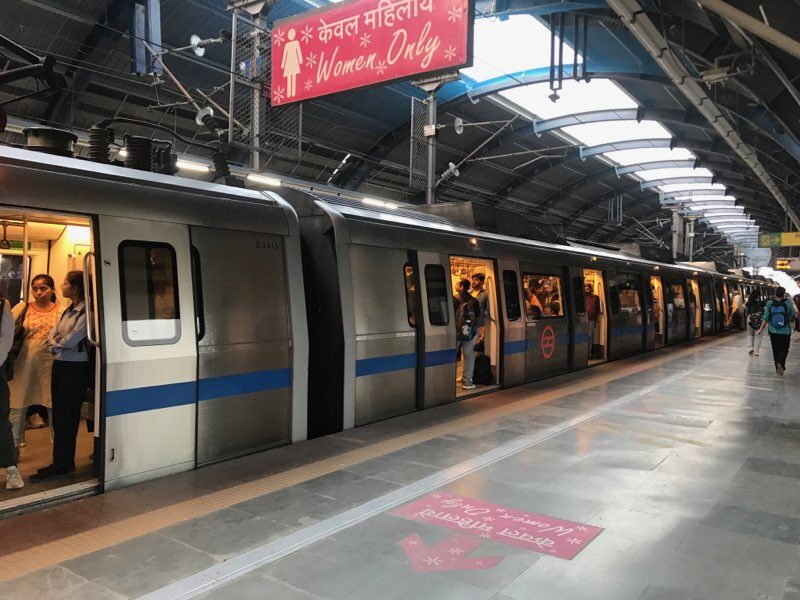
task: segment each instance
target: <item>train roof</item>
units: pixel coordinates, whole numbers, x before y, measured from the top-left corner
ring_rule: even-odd
[[[234,228],[287,235],[297,232],[297,218],[290,206],[279,197],[269,193],[132,169],[110,164],[99,163],[6,146],[0,146],[0,199],[9,204],[51,210],[181,222],[194,225]]]
[[[408,227],[494,241],[507,244],[523,245],[528,247],[601,258],[629,263],[651,268],[656,266],[689,273],[702,273],[739,281],[747,281],[753,279],[736,275],[726,274],[696,266],[662,263],[619,251],[576,245],[564,245],[511,236],[467,227],[439,215],[429,214],[402,207],[386,209],[366,205],[362,202],[314,190],[305,192],[319,201],[326,204],[346,218],[384,225],[394,225],[400,227]]]

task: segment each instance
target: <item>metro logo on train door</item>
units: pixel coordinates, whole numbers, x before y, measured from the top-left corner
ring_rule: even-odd
[[[540,344],[542,355],[545,359],[549,359],[552,357],[555,350],[556,340],[555,333],[553,329],[550,325],[546,325],[542,332]]]

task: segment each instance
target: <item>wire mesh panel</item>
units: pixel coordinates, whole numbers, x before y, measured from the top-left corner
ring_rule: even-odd
[[[409,187],[418,190],[424,190],[427,185],[427,139],[424,134],[424,127],[427,123],[427,101],[411,97],[410,138],[409,175]]]
[[[235,10],[233,15],[230,104],[229,141],[234,144],[241,144],[254,150],[300,158],[302,130],[302,107],[300,103],[276,107],[270,106],[271,39],[269,30],[258,26],[249,14]]]

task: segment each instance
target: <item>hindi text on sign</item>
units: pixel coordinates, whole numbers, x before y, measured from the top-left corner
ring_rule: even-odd
[[[443,71],[452,71],[471,64],[472,4],[469,0],[358,0],[278,21],[272,32],[273,69],[271,75],[271,104],[279,105],[394,80]]]

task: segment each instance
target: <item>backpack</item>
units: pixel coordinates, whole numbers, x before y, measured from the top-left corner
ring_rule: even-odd
[[[749,314],[748,319],[748,324],[752,329],[757,330],[761,326],[763,319],[763,311],[755,310]]]
[[[477,303],[474,299],[461,302],[458,307],[456,313],[457,337],[458,341],[468,341],[474,339],[477,329],[475,325],[477,314],[475,307]]]
[[[777,302],[773,302],[770,308],[770,325],[776,329],[781,329],[787,325],[788,312],[785,300],[781,300]]]

